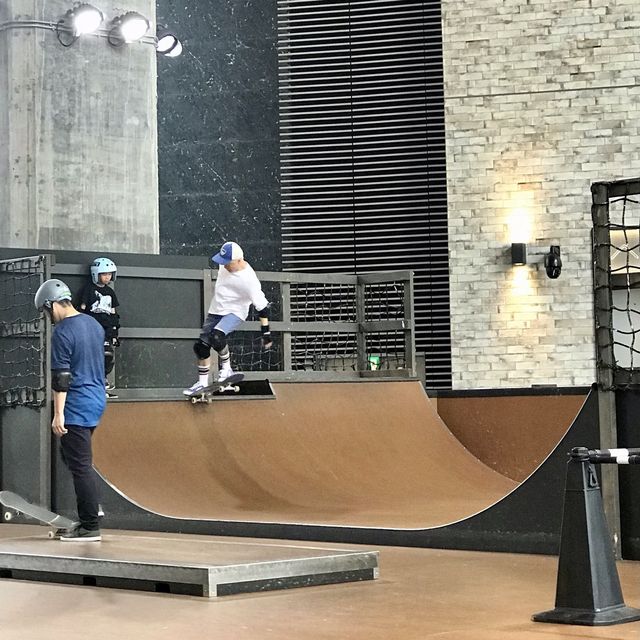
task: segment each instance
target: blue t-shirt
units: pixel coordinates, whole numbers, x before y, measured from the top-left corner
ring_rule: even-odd
[[[51,343],[51,370],[71,370],[72,381],[67,394],[64,411],[65,424],[89,427],[96,427],[104,411],[106,403],[104,362],[104,328],[93,318],[84,314],[78,314],[66,318],[54,326]]]

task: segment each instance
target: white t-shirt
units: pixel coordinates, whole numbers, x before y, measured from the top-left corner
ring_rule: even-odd
[[[261,285],[252,267],[247,263],[242,270],[231,273],[225,268],[221,266],[218,270],[218,276],[215,283],[214,294],[209,309],[208,314],[222,315],[233,314],[245,320],[248,315],[251,303],[259,311],[263,309],[269,304],[262,290]]]

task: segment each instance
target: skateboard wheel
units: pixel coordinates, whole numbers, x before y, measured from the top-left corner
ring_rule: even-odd
[[[12,520],[13,516],[13,514],[9,511],[5,511],[4,516],[5,521],[9,521]]]
[[[191,402],[192,404],[196,404],[198,402],[197,398],[193,397],[192,399],[191,397]]]
[[[54,539],[55,537],[55,532],[53,531],[49,531],[48,534],[48,538],[50,539]]]

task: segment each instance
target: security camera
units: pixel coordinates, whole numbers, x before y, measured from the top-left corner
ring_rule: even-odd
[[[556,279],[560,276],[562,268],[562,261],[560,257],[560,246],[551,245],[549,253],[544,255],[544,264],[547,276],[552,279]]]

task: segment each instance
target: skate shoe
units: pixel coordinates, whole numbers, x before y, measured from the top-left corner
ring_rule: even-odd
[[[60,534],[59,541],[66,542],[97,542],[101,541],[101,534],[100,530],[92,530],[92,531],[85,529],[81,524],[73,529]]]
[[[229,378],[235,375],[235,372],[230,368],[224,368],[219,371],[218,378],[218,383],[222,384]]]
[[[207,387],[200,382],[201,381],[197,381],[197,382],[187,389],[183,390],[183,394],[186,396],[192,396],[197,394]]]
[[[74,522],[72,526],[68,528],[60,528],[56,529],[53,533],[53,538],[59,540],[61,536],[69,533],[75,530],[80,526],[80,522]]]

